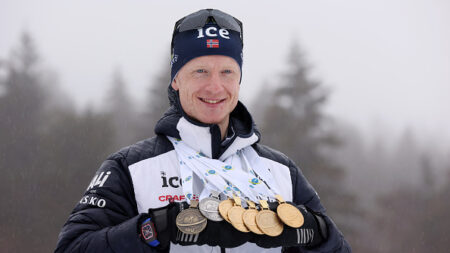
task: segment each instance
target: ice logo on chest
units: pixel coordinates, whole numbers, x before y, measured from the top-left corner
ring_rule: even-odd
[[[177,189],[181,187],[182,185],[183,180],[179,179],[181,178],[177,176],[170,177],[165,173],[167,172],[161,171],[161,182],[162,182],[161,186],[164,190],[164,188],[169,188],[169,189],[162,191],[158,194],[157,198],[159,202],[167,202],[180,201],[184,201],[186,197],[182,194],[177,193],[177,191],[174,192],[174,190],[170,190],[170,188]],[[186,181],[190,181],[193,177],[189,177],[184,180]]]
[[[163,171],[161,171],[162,187],[166,187],[179,188],[182,184],[182,180],[180,180],[180,178],[176,176],[172,177],[167,177],[166,173]],[[185,180],[188,181],[189,179]]]

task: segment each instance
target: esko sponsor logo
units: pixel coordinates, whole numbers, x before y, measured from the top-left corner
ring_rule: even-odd
[[[161,171],[162,187],[169,187],[177,188],[181,186],[182,184],[180,178],[176,176],[174,177],[167,177],[165,172],[163,171]]]
[[[94,176],[94,177],[91,181],[87,189],[85,190],[87,191],[95,187],[102,187],[107,180],[109,176],[111,173],[111,171],[107,171],[105,174],[105,172],[101,172],[101,173]]]
[[[101,208],[105,207],[106,203],[107,202],[103,199],[91,196],[84,196],[80,201],[79,203],[82,204],[87,204],[93,206],[99,207]]]

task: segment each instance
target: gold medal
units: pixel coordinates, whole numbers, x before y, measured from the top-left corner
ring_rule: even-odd
[[[191,204],[189,208],[182,211],[177,215],[176,220],[176,224],[179,230],[184,233],[187,234],[197,234],[204,230],[206,227],[207,223],[207,219],[202,215],[197,207],[199,201],[191,200]]]
[[[280,235],[284,229],[283,224],[278,217],[276,213],[270,210],[268,204],[266,200],[260,200],[260,202],[262,209],[256,216],[256,223],[259,229],[265,234],[274,237]]]
[[[254,202],[247,200],[249,207],[243,214],[243,218],[244,224],[251,232],[261,235],[264,234],[258,227],[256,223],[256,215],[258,214],[258,210],[257,210]]]
[[[304,222],[304,218],[301,212],[294,206],[290,204],[286,203],[280,195],[275,196],[279,202],[279,204],[277,208],[277,212],[278,216],[283,222],[285,224],[289,226],[294,228],[298,228],[302,226]]]
[[[232,199],[228,199],[221,202],[220,203],[218,209],[219,207],[219,212],[222,217],[228,222],[231,223],[231,222],[228,217],[228,212],[233,206],[233,201]]]
[[[238,230],[242,232],[249,232],[248,228],[244,225],[243,216],[243,212],[244,214],[245,210],[241,205],[241,201],[239,197],[235,196],[234,197],[234,206],[229,209],[228,213],[228,217],[232,225]]]

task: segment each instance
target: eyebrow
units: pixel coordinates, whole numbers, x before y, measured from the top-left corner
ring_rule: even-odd
[[[205,68],[204,69],[210,68],[206,65],[201,63],[198,63],[198,65],[194,65],[190,68],[195,69]],[[233,68],[239,69],[239,67],[235,66],[234,65],[230,63],[231,64],[223,66],[223,68],[228,69],[235,69]]]

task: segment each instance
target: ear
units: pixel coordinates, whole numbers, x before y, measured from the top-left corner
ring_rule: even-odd
[[[178,81],[177,79],[179,78],[175,77],[172,82],[171,85],[173,89],[177,91],[179,90],[179,86],[177,81]]]

